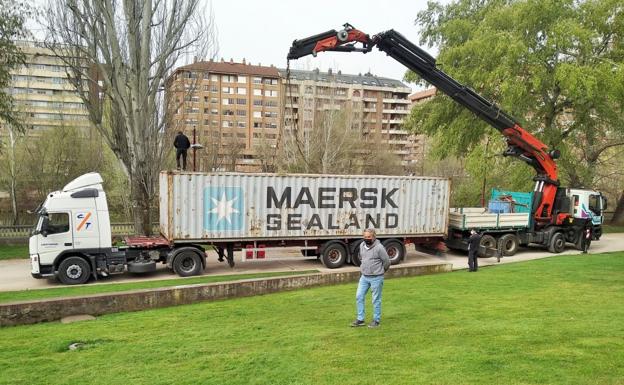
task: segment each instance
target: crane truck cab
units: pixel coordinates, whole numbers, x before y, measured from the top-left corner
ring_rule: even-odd
[[[598,240],[602,234],[602,225],[604,221],[604,212],[607,208],[607,200],[605,196],[598,191],[585,189],[575,189],[569,188],[567,194],[570,200],[572,213],[570,213],[575,220],[585,221],[590,220],[593,228],[593,239]]]

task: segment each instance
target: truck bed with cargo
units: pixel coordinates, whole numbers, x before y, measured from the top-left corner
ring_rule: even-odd
[[[479,252],[480,256],[514,256],[520,247],[533,243],[547,245],[550,252],[560,253],[565,249],[566,243],[571,243],[579,250],[582,245],[582,238],[587,225],[593,227],[591,232],[593,239],[599,239],[602,233],[603,211],[606,206],[606,202],[600,192],[590,190],[572,189],[565,189],[566,197],[560,200],[567,202],[562,209],[568,213],[571,218],[566,225],[556,228],[551,228],[544,230],[535,229],[529,209],[533,206],[533,193],[501,191],[493,188],[490,203],[487,208],[451,208],[449,215],[449,232],[446,244],[449,248],[459,250],[467,250],[470,230],[474,229],[482,235]],[[555,236],[555,232],[562,235]]]
[[[267,247],[298,246],[306,256],[317,256],[328,268],[338,268],[346,263],[359,264],[357,253],[363,230],[373,228],[389,253],[392,263],[401,263],[409,244],[437,245],[447,236],[450,183],[446,178],[391,176],[345,176],[323,175],[161,172],[159,183],[159,209],[160,235],[155,237],[129,236],[122,247],[112,245],[108,206],[101,176],[96,173],[85,174],[66,185],[62,190],[50,193],[37,211],[39,217],[29,243],[33,278],[56,276],[64,284],[81,284],[93,278],[126,272],[141,273],[155,271],[157,262],[165,264],[180,276],[200,275],[206,265],[206,250],[213,249],[220,260],[234,266],[234,251],[247,248],[253,251]]]

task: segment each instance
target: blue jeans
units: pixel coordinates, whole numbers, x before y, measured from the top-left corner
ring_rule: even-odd
[[[357,319],[363,321],[365,318],[365,297],[370,287],[372,291],[373,315],[373,320],[377,321],[381,321],[381,311],[382,291],[384,280],[384,275],[374,276],[366,276],[362,275],[359,282],[356,294],[357,315]]]

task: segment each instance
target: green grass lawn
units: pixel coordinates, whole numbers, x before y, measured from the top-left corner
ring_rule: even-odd
[[[0,384],[11,384],[382,384],[624,384],[624,252],[600,255],[564,256],[484,268],[475,274],[462,271],[445,274],[387,280],[384,289],[384,313],[380,329],[347,327],[354,317],[355,283],[254,297],[103,316],[94,321],[70,324],[51,323],[0,329]],[[66,347],[75,341],[88,344],[82,350],[68,351]]]
[[[603,233],[624,233],[624,226],[608,225],[604,225],[603,228]]]
[[[89,284],[72,287],[63,287],[33,290],[12,291],[0,292],[0,303],[31,300],[48,299],[57,297],[80,296],[93,294],[117,292],[131,290],[168,287],[181,285],[200,284],[248,279],[295,275],[318,273],[318,270],[307,270],[303,271],[273,272],[248,274],[205,276],[171,279],[122,283],[100,284]]]
[[[28,249],[28,245],[0,245],[0,260],[15,259],[29,259]]]

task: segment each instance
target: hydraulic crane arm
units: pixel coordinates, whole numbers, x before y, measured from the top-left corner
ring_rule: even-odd
[[[332,30],[307,38],[293,41],[287,59],[294,59],[324,51],[360,52],[367,53],[375,46],[419,75],[428,82],[495,128],[505,136],[508,146],[503,155],[517,157],[532,166],[538,172],[534,179],[536,183],[533,213],[537,226],[558,222],[563,218],[552,218],[552,212],[558,184],[557,167],[554,160],[559,157],[559,152],[555,150],[548,152],[548,147],[538,139],[522,128],[517,120],[467,86],[463,85],[436,67],[436,60],[425,51],[411,42],[394,30],[385,31],[371,37],[346,23],[341,31]],[[356,45],[361,42],[361,47]]]

